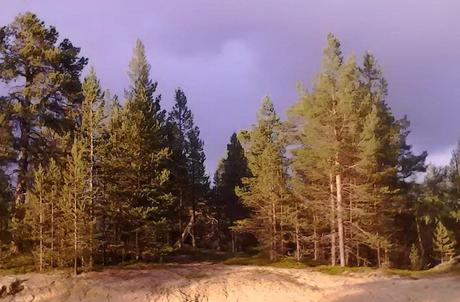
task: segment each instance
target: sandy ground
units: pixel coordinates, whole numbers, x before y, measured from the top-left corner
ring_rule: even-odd
[[[394,277],[384,277],[377,274],[348,276],[333,276],[307,270],[244,266],[228,266],[220,264],[188,264],[186,265],[170,265],[137,269],[109,269],[102,272],[92,272],[73,277],[65,273],[53,274],[30,274],[4,277],[0,277],[0,285],[9,283],[16,278],[23,280],[24,289],[15,295],[6,297],[0,301],[28,301],[32,302],[47,301],[102,301],[120,302],[135,301],[188,301],[192,302],[205,301],[262,301],[267,302],[294,301],[338,301],[342,302],[361,301],[369,302],[378,301],[387,302],[409,301],[413,302],[420,301],[460,302],[460,276],[448,276],[417,279]]]

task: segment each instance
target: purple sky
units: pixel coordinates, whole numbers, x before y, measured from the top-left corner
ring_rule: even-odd
[[[126,71],[135,41],[139,37],[146,46],[148,58],[152,66],[151,77],[159,83],[159,91],[163,96],[163,107],[171,108],[175,88],[179,86],[184,89],[205,141],[208,171],[213,172],[217,162],[224,154],[226,145],[232,132],[250,126],[254,121],[256,111],[264,94],[271,96],[280,114],[284,117],[286,109],[296,101],[296,82],[300,81],[308,87],[319,68],[322,50],[327,32],[333,32],[341,40],[345,54],[353,53],[359,56],[366,50],[373,52],[383,67],[388,81],[390,94],[389,102],[398,118],[407,113],[412,123],[410,140],[416,151],[429,150],[431,163],[442,164],[448,162],[452,148],[460,137],[460,17],[460,1],[456,0],[393,0],[334,0],[309,1],[305,0],[153,0],[147,1],[83,0],[73,1],[53,0],[0,0],[0,25],[8,24],[19,12],[32,11],[48,24],[56,26],[62,37],[68,37],[94,65],[104,87],[122,97],[128,81]]]

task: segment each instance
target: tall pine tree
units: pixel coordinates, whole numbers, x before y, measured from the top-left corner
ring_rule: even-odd
[[[81,100],[80,95],[81,87],[79,79],[81,71],[86,64],[87,60],[79,55],[80,48],[75,47],[67,38],[58,43],[59,34],[53,26],[48,27],[33,14],[28,12],[17,16],[11,24],[0,29],[0,80],[6,83],[9,88],[8,95],[4,98],[10,105],[8,113],[8,118],[12,123],[17,141],[16,147],[17,155],[17,180],[14,206],[23,205],[30,182],[32,166],[37,166],[40,159],[50,153],[48,143],[42,133],[46,129],[62,133],[71,129],[74,125],[74,110]],[[13,209],[13,215],[18,225],[25,214]],[[20,244],[19,235],[15,237],[15,244]]]

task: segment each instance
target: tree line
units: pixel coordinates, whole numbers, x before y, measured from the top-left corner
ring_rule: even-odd
[[[137,41],[128,67],[129,83],[121,100],[102,88],[93,67],[81,78],[88,59],[80,56],[80,50],[67,39],[60,40],[57,29],[47,25],[32,13],[24,13],[0,30],[0,79],[9,90],[0,99],[0,241],[0,257],[7,259],[13,255],[32,254],[38,270],[71,266],[75,269],[92,269],[95,264],[111,264],[128,260],[159,261],[163,255],[186,247],[211,249],[236,253],[255,250],[274,261],[286,257],[344,266],[387,266],[425,268],[450,258],[459,251],[460,176],[458,148],[448,167],[429,167],[424,182],[416,181],[416,176],[426,171],[426,152],[414,155],[408,142],[409,124],[408,118],[396,119],[387,103],[388,85],[374,56],[367,52],[360,63],[355,56],[343,56],[338,38],[329,33],[320,71],[309,89],[299,88],[299,100],[288,110],[287,119],[282,122],[269,98],[264,98],[254,126],[232,135],[224,158],[220,161],[212,185],[205,170],[204,144],[183,90],[177,88],[173,108],[168,112],[164,109],[141,41]]]

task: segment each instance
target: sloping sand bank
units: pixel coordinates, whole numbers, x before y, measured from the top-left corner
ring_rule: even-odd
[[[21,279],[23,288],[19,293],[5,297],[1,301],[26,301],[30,302],[51,301],[83,301],[100,302],[109,301],[113,302],[142,301],[212,301],[255,301],[272,302],[290,301],[294,302],[327,301],[338,301],[343,302],[360,301],[371,302],[376,301],[387,302],[409,301],[413,302],[424,301],[460,302],[460,278],[456,276],[447,276],[416,279],[395,277],[383,277],[376,274],[351,276],[334,276],[306,270],[245,266],[228,266],[220,264],[191,264],[181,265],[154,266],[144,269],[109,269],[102,272],[85,273],[75,277],[63,273],[49,274],[29,274],[14,276],[0,277],[0,284],[7,284],[16,279]]]

